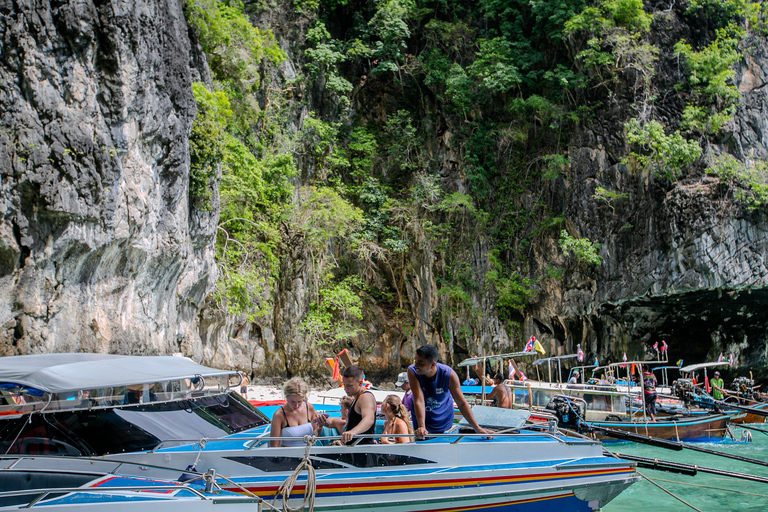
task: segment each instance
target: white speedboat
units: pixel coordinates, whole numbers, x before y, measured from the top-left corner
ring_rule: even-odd
[[[0,385],[7,403],[0,406],[0,449],[6,455],[19,457],[30,465],[50,470],[51,459],[32,455],[61,455],[96,458],[105,462],[123,462],[119,472],[125,476],[167,479],[167,468],[208,475],[225,491],[250,494],[296,508],[306,497],[314,500],[314,511],[366,511],[374,507],[383,512],[545,510],[591,511],[599,509],[638,479],[633,463],[603,456],[601,443],[552,431],[517,428],[489,439],[471,432],[440,435],[426,441],[406,444],[337,446],[314,443],[330,440],[306,438],[307,447],[268,448],[269,426],[267,420],[233,391],[240,381],[239,374],[205,367],[183,358],[114,356],[91,354],[61,354],[0,358]],[[295,483],[289,495],[279,490],[285,482]],[[296,471],[311,462],[312,471]],[[62,475],[69,470],[63,462]]]

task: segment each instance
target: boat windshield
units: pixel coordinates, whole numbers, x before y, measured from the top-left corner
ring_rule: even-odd
[[[119,407],[67,410],[8,417],[0,421],[0,454],[93,456],[138,451],[150,450],[163,441],[184,439],[218,438],[268,423],[267,419],[235,393],[224,393],[180,400],[127,405]]]
[[[109,408],[138,403],[174,401],[220,395],[240,383],[238,374],[223,374],[205,377],[199,375],[188,378],[123,386],[97,388],[55,393],[49,393],[22,386],[17,386],[10,383],[0,383],[0,389],[4,390],[4,396],[0,403],[0,414],[29,413],[37,411],[52,412],[63,410]]]

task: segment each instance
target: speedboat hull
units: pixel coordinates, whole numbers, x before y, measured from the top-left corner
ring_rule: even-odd
[[[554,510],[597,510],[638,479],[634,466],[626,461],[603,456],[600,442],[552,434],[524,433],[519,435],[499,436],[491,440],[452,436],[435,438],[429,441],[396,445],[314,446],[309,451],[315,474],[313,481],[308,482],[306,472],[299,473],[288,503],[292,507],[299,507],[308,488],[315,487],[314,510],[368,511],[372,507],[385,512],[408,512],[478,510]],[[123,454],[118,458],[140,464],[162,464],[180,468],[192,463],[201,470],[215,469],[216,474],[229,479],[219,483],[223,489],[234,492],[250,492],[268,501],[282,502],[279,487],[290,477],[305,455],[305,448],[277,448],[259,447],[242,450],[250,441],[233,439],[209,442],[202,451],[185,451],[182,446],[143,454]],[[227,443],[233,443],[240,449],[230,450]]]

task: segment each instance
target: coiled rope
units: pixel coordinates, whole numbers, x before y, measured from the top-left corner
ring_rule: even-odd
[[[313,512],[316,492],[316,483],[315,470],[311,463],[310,456],[311,448],[314,444],[316,439],[314,436],[304,435],[303,440],[306,446],[304,458],[298,465],[294,471],[283,483],[278,490],[277,494],[272,503],[273,509],[278,495],[282,496],[282,510],[285,512],[296,512],[307,508],[308,512]],[[304,492],[304,499],[300,507],[293,508],[287,504],[291,493],[298,479],[299,475],[305,468],[307,472],[307,477]]]

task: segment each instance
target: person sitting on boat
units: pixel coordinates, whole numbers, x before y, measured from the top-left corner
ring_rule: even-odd
[[[494,388],[488,396],[488,400],[495,400],[496,407],[511,409],[512,407],[512,393],[508,386],[505,384],[501,375],[497,373],[493,376]]]
[[[342,383],[346,394],[354,399],[348,414],[348,418],[341,435],[341,441],[345,444],[349,444],[356,434],[374,434],[376,409],[376,401],[374,395],[364,387],[364,371],[356,365],[352,365],[345,368],[342,374]],[[357,444],[369,444],[373,443],[373,438],[364,438]]]
[[[426,344],[417,349],[414,362],[408,369],[408,377],[413,393],[413,404],[414,412],[412,420],[417,439],[424,439],[429,433],[444,433],[453,425],[454,415],[453,405],[454,401],[465,419],[477,433],[488,434],[492,432],[479,426],[461,390],[459,378],[455,371],[448,366],[437,362],[438,352],[434,346]]]
[[[304,446],[303,436],[311,436],[315,433],[316,425],[319,420],[318,415],[314,408],[307,400],[308,390],[307,384],[301,378],[292,378],[284,384],[283,392],[286,403],[274,413],[271,424],[270,437],[291,437],[297,439],[285,440],[271,440],[269,444],[271,447],[288,446]]]
[[[712,397],[716,400],[723,400],[725,394],[727,394],[724,388],[724,382],[720,375],[720,371],[715,371],[713,378],[709,381],[712,388]]]
[[[569,384],[578,384],[580,374],[578,370],[574,370],[576,371],[573,371],[572,375],[569,381]]]
[[[655,421],[656,407],[656,401],[657,397],[656,392],[657,381],[654,375],[651,371],[645,371],[642,375],[642,381],[644,400],[646,415],[650,417],[651,421]]]
[[[407,374],[407,372],[403,372],[398,375],[396,386],[401,388],[404,392],[404,395],[402,399],[402,402],[409,414],[413,415],[413,396]]]
[[[381,410],[385,417],[385,421],[381,437],[379,442],[383,444],[398,444],[411,442],[413,438],[407,437],[389,437],[394,434],[413,434],[413,429],[410,423],[409,414],[401,400],[397,395],[388,395],[381,405]]]
[[[467,385],[485,385],[489,386],[493,385],[493,381],[491,377],[492,372],[493,372],[491,364],[489,360],[485,358],[484,363],[481,360],[474,365],[474,369],[478,377],[476,384],[470,384],[468,381]],[[476,358],[479,356],[473,355],[472,358]]]
[[[123,405],[146,403],[147,401],[152,402],[157,401],[157,395],[149,390],[145,395],[144,390],[146,385],[142,384],[135,385],[130,385],[126,387],[126,392],[123,399]]]
[[[349,396],[344,396],[340,401],[340,417],[329,417],[325,422],[325,426],[336,429],[339,434],[342,432],[347,422],[350,408],[355,399]]]

